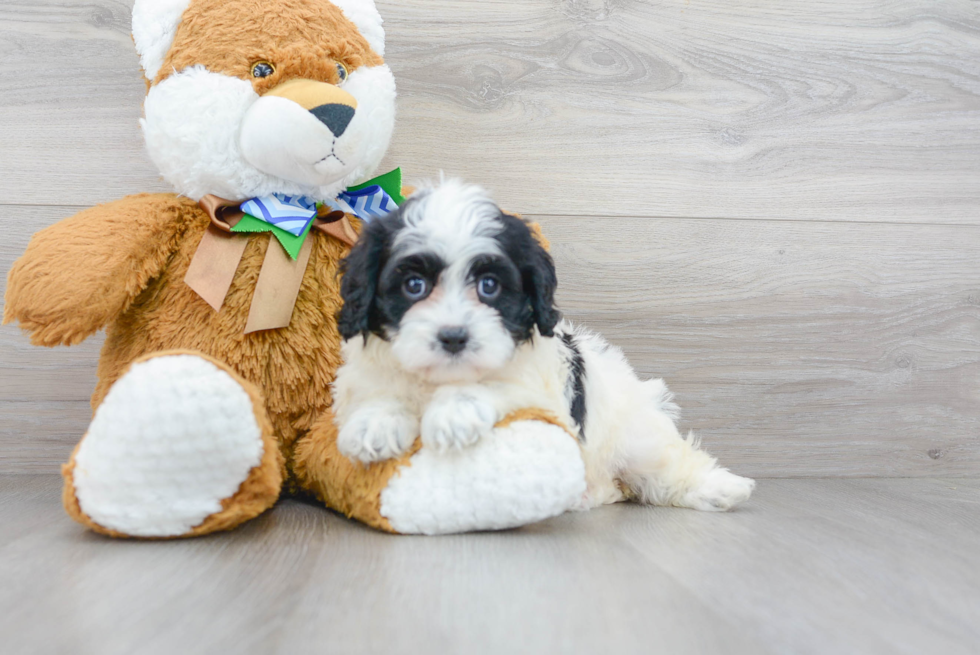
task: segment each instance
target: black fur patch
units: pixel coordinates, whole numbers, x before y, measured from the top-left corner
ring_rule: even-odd
[[[572,390],[572,397],[570,411],[571,416],[578,426],[580,439],[585,442],[586,403],[585,388],[585,367],[582,355],[574,336],[568,333],[562,333],[560,337],[568,350],[570,373],[570,386]]]
[[[509,326],[517,341],[524,341],[530,338],[535,323],[543,336],[554,337],[554,328],[562,316],[554,304],[554,295],[557,285],[556,272],[552,258],[534,237],[528,226],[522,219],[501,212],[499,219],[503,225],[503,230],[495,237],[503,251],[518,269],[525,298],[519,311],[514,311]]]
[[[368,222],[364,227],[358,241],[340,265],[340,272],[342,276],[341,289],[343,305],[337,316],[338,329],[344,341],[360,334],[366,338],[369,333],[381,334],[382,318],[378,311],[376,297],[379,279],[382,268],[388,261],[395,234],[404,226],[400,212],[396,212],[385,217]]]
[[[531,306],[530,297],[525,290],[522,276],[520,270],[509,258],[492,255],[478,257],[471,263],[468,275],[468,283],[475,284],[480,277],[489,274],[497,278],[500,284],[500,293],[496,298],[490,299],[480,297],[481,302],[495,309],[515,343],[519,343],[530,338],[535,322],[534,313]]]
[[[436,285],[440,274],[446,265],[437,255],[430,253],[418,253],[403,258],[390,260],[383,266],[379,279],[374,314],[377,325],[371,330],[380,336],[384,336],[380,330],[385,327],[397,328],[406,312],[416,303],[427,298]],[[407,279],[415,276],[423,278],[427,284],[426,294],[414,299],[408,298],[403,291],[403,285]]]

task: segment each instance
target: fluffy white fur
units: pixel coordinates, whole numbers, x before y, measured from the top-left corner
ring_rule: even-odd
[[[325,125],[297,104],[280,97],[258,97],[249,81],[212,72],[200,65],[179,71],[149,89],[141,122],[149,154],[163,176],[179,193],[196,200],[210,193],[229,199],[244,199],[276,193],[307,196],[319,201],[331,199],[348,187],[368,179],[376,170],[388,148],[394,127],[396,94],[394,78],[386,64],[355,69],[340,87],[356,99],[357,111],[341,136],[336,138]],[[133,9],[134,36],[147,77],[153,80],[173,40],[174,34],[189,0],[139,0]],[[377,52],[384,52],[384,33],[373,0],[343,0],[335,3],[358,27]]]
[[[477,381],[483,371],[500,368],[513,353],[514,345],[495,311],[478,301],[467,277],[469,263],[480,254],[501,254],[495,236],[501,226],[495,221],[499,211],[479,187],[463,185],[457,179],[444,182],[443,194],[423,193],[417,201],[408,207],[404,215],[406,226],[396,237],[393,247],[396,257],[424,251],[434,253],[449,263],[436,290],[425,300],[414,305],[403,318],[397,331],[389,335],[393,352],[405,369],[435,381],[448,382]],[[469,331],[470,347],[458,357],[448,357],[445,352],[428,347],[439,328],[448,325],[465,326]]]
[[[552,412],[568,426],[576,425],[571,414],[573,353],[566,340],[575,344],[581,355],[585,372],[586,427],[582,447],[588,486],[581,505],[588,507],[633,498],[647,503],[724,511],[749,498],[755,482],[724,470],[690,438],[683,438],[674,423],[678,410],[662,380],[640,381],[620,350],[593,334],[560,322],[552,339],[535,332],[532,340],[517,344],[494,309],[480,301],[466,271],[474,257],[487,253],[501,253],[493,237],[500,229],[494,204],[479,188],[451,181],[429,191],[404,215],[406,226],[394,239],[393,257],[403,250],[438,252],[446,264],[431,295],[411,307],[384,339],[375,335],[347,340],[343,347],[344,365],[339,369],[334,387],[334,407],[340,432],[337,446],[347,456],[367,463],[404,453],[420,430],[424,447],[439,452],[467,448],[487,437],[498,420],[521,408],[540,408]],[[451,356],[438,347],[437,336],[441,328],[465,325],[471,336],[464,351]]]
[[[469,448],[445,453],[426,448],[413,455],[410,465],[402,468],[381,494],[380,512],[398,533],[441,534],[474,530],[501,529],[524,525],[560,514],[575,506],[585,491],[585,473],[578,447],[562,428],[536,421],[520,421],[497,430]]]
[[[393,132],[395,111],[395,84],[390,70],[384,65],[354,70],[342,87],[358,101],[357,111],[341,137],[334,137],[328,129],[296,103],[276,97],[259,98],[248,81],[208,71],[202,66],[195,66],[170,76],[150,89],[144,106],[145,118],[141,120],[148,152],[164,178],[181,194],[196,200],[209,193],[231,199],[248,198],[276,193],[308,196],[320,201],[334,198],[340,191],[369,177],[381,162]],[[248,154],[242,144],[253,144],[261,138],[266,145],[274,138],[275,148],[252,148]],[[320,164],[333,152],[339,159]],[[257,121],[248,117],[261,106]]]
[[[146,78],[150,80],[155,78],[172,43],[183,14],[191,0],[135,0],[132,16],[132,32],[135,45]]]
[[[264,449],[250,397],[232,377],[208,361],[192,355],[168,355],[136,364],[114,385],[99,408],[78,451],[74,473],[75,490],[82,510],[100,525],[134,536],[161,537],[182,535],[222,508],[221,501],[234,495],[253,467],[259,465]]]

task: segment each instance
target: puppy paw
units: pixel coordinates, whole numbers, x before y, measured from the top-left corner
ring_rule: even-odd
[[[338,450],[350,459],[368,463],[389,459],[405,453],[412,445],[418,433],[418,421],[411,415],[404,411],[374,407],[364,407],[352,415],[339,431],[337,443]]]
[[[724,469],[717,468],[710,471],[699,486],[686,494],[682,502],[683,506],[703,511],[726,511],[731,509],[749,498],[755,486],[754,480],[736,475]]]
[[[463,393],[454,393],[441,398],[437,398],[430,404],[422,418],[421,427],[422,444],[439,452],[444,452],[450,449],[459,449],[473,444],[492,430],[497,420],[497,413],[493,406],[474,395]]]

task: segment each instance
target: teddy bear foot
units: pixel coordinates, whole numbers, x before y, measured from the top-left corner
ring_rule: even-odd
[[[281,486],[281,457],[275,444],[259,392],[218,362],[192,353],[158,353],[137,362],[115,383],[97,410],[87,433],[63,471],[66,480],[64,502],[72,517],[95,530],[109,535],[159,538],[189,536],[230,528],[261,513],[275,502]]]
[[[526,525],[558,515],[576,506],[586,490],[585,471],[578,444],[562,427],[536,420],[520,420],[495,429],[475,444],[461,450],[443,452],[424,447],[411,457],[410,465],[402,468],[389,482],[380,497],[380,514],[386,518],[394,531],[404,534],[443,534],[479,530],[498,530]]]

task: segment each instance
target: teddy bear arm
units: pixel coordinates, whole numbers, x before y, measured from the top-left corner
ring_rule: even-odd
[[[44,229],[33,236],[24,254],[15,262],[8,275],[3,324],[17,320],[23,329],[31,334],[32,344],[45,346],[72,345],[81,342],[127,308],[130,304],[164,268],[187,224],[196,218],[197,205],[169,194],[141,194],[91,208]]]
[[[577,440],[561,422],[545,410],[529,409],[515,411],[497,423],[493,435],[459,451],[443,454],[424,446],[419,438],[409,450],[398,457],[365,465],[342,456],[337,446],[338,431],[331,412],[327,411],[298,443],[294,455],[294,472],[300,485],[311,492],[332,509],[383,531],[407,534],[436,534],[516,527],[554,516],[579,505],[586,490],[585,470]]]

